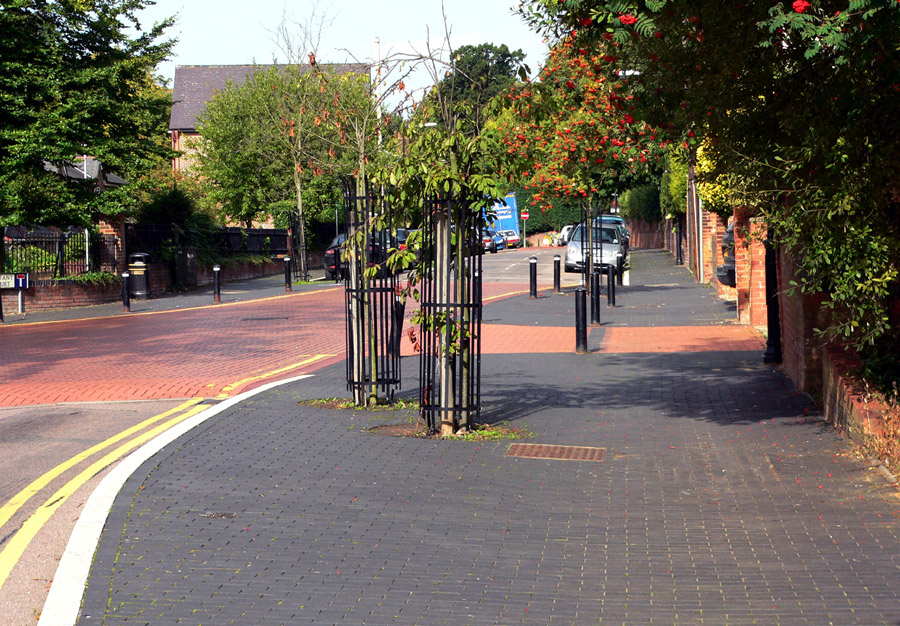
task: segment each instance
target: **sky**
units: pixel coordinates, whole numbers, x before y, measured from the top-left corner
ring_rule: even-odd
[[[176,65],[219,65],[285,62],[287,58],[276,43],[276,31],[286,15],[289,23],[309,23],[311,14],[325,19],[317,55],[319,62],[373,61],[379,53],[374,40],[380,38],[381,57],[385,58],[394,53],[425,52],[427,40],[439,47],[445,33],[441,0],[395,0],[391,3],[380,0],[216,0],[157,0],[156,5],[138,13],[146,28],[153,22],[175,15],[178,22],[167,32],[178,40],[172,59],[159,67],[159,73],[171,83]],[[445,0],[444,5],[452,46],[486,43],[505,44],[512,50],[523,49],[533,77],[543,60],[546,47],[541,36],[529,30],[520,17],[511,13],[511,8],[519,0]],[[429,76],[420,70],[408,83],[414,87],[430,84]]]

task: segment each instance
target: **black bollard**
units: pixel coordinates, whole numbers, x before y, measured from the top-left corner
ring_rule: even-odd
[[[560,267],[561,263],[561,259],[560,255],[554,255],[554,292],[558,294],[561,292]]]
[[[291,258],[287,255],[284,259],[285,290],[287,292],[292,292],[291,275],[290,266]]]
[[[530,259],[530,298],[537,298],[537,258],[533,256]]]
[[[591,325],[601,325],[600,308],[600,274],[597,272],[592,272],[590,280],[591,280],[590,290],[591,312]]]
[[[3,311],[2,300],[2,292],[0,292],[0,323],[4,323]]]
[[[126,271],[122,273],[122,283],[123,287],[122,296],[123,308],[123,312],[131,312],[130,301],[130,287],[129,283],[130,273]]]
[[[617,262],[616,273],[616,285],[623,285],[624,265],[624,261],[620,257]]]
[[[578,287],[575,291],[576,298],[575,303],[576,321],[575,319],[576,331],[576,353],[585,355],[588,351],[587,346],[586,289],[583,287]]]
[[[221,269],[219,265],[213,265],[214,279],[213,283],[214,295],[214,303],[221,303],[220,277],[220,269]]]
[[[615,276],[615,267],[611,265],[607,266],[608,302],[608,306],[612,307],[616,306],[615,283],[616,283]]]

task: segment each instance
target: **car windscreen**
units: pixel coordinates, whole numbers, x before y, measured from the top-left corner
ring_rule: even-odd
[[[595,243],[599,242],[613,244],[619,244],[618,233],[616,227],[603,227],[595,226],[593,235]],[[575,228],[575,229],[569,241],[581,243],[583,237],[587,241],[587,235],[581,224]]]
[[[332,241],[327,248],[332,248],[341,246],[344,242],[346,238],[346,234],[338,234]]]

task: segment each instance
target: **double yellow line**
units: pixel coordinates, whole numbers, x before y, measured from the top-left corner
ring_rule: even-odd
[[[172,418],[121,445],[94,462],[62,486],[41,505],[23,524],[0,553],[0,588],[4,584],[12,570],[34,537],[55,512],[82,486],[95,475],[139,446],[206,408],[198,405],[204,398],[193,398],[170,410],[150,418],[107,439],[63,462],[28,485],[0,508],[0,527],[7,523],[18,510],[53,480],[83,461],[106,448],[131,436],[166,418]]]

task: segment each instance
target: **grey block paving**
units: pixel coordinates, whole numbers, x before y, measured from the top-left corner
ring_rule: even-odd
[[[146,463],[122,489],[101,539],[79,624],[810,624],[900,624],[900,525],[896,493],[829,428],[780,371],[762,365],[758,353],[720,352],[694,354],[484,355],[484,418],[533,432],[537,443],[598,446],[606,450],[601,462],[569,462],[505,457],[509,442],[449,442],[371,435],[366,427],[403,420],[403,415],[328,410],[297,404],[303,398],[345,395],[342,365],[310,379],[272,390],[207,422]],[[516,309],[522,300],[491,304],[492,315]],[[414,377],[417,363],[410,358],[403,369]]]

